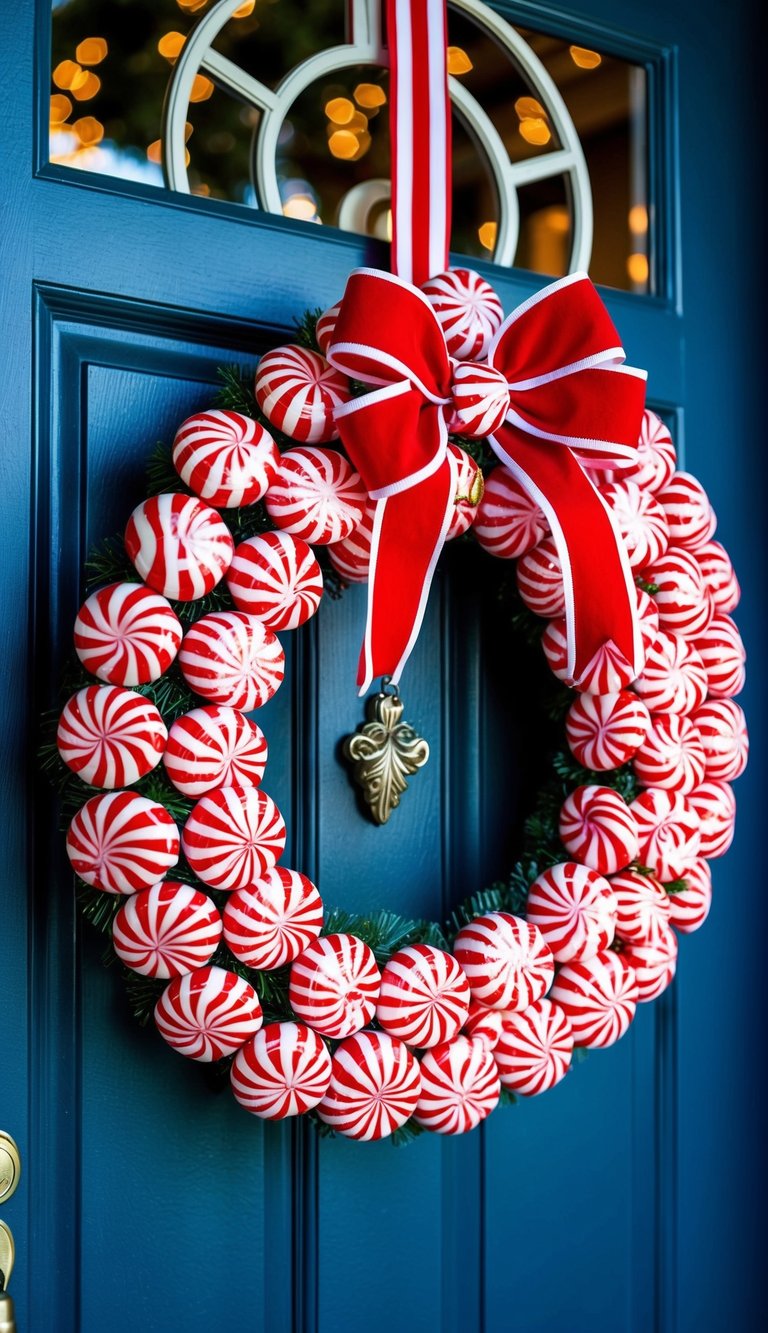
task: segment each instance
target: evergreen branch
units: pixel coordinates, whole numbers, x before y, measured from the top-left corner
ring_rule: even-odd
[[[85,563],[85,584],[88,592],[115,582],[127,582],[140,583],[141,581],[125,550],[122,536],[116,535],[106,539],[92,549]]]
[[[298,344],[320,354],[316,331],[317,323],[324,311],[319,307],[305,311],[301,318],[296,321],[295,330],[295,340]]]

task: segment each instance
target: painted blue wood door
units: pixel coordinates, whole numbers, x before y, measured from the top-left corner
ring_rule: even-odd
[[[81,565],[90,542],[117,529],[140,492],[146,453],[188,411],[206,404],[221,361],[246,365],[288,331],[298,310],[335,299],[350,267],[378,257],[356,238],[278,219],[52,170],[41,162],[47,10],[41,2],[36,41],[31,1],[6,13],[2,68],[7,259],[1,296],[6,363],[2,504],[4,719],[0,1124],[21,1142],[25,1172],[19,1194],[0,1212],[14,1228],[19,1254],[14,1286],[21,1333],[235,1329],[335,1333],[420,1329],[588,1333],[756,1328],[759,1233],[756,1191],[765,1152],[752,1070],[761,1037],[762,949],[759,827],[764,764],[758,749],[740,789],[739,841],[717,871],[715,904],[706,930],[682,943],[680,977],[664,1001],[640,1013],[630,1035],[545,1098],[497,1112],[484,1130],[453,1143],[426,1136],[406,1149],[319,1141],[300,1127],[263,1127],[201,1085],[201,1075],[133,1025],[115,979],[100,966],[98,942],[77,926],[61,843],[52,833],[50,797],[34,772],[34,712],[50,695],[78,602]],[[745,700],[756,742],[766,735],[758,667],[766,644],[758,612],[763,567],[754,288],[763,242],[749,140],[759,92],[749,56],[753,40],[750,7],[635,0],[586,0],[566,13],[531,4],[499,6],[522,21],[653,62],[657,143],[664,148],[654,185],[668,247],[663,292],[655,299],[605,294],[633,363],[649,367],[651,403],[675,417],[688,464],[709,487],[745,587],[741,620],[754,668]],[[290,643],[288,682],[266,714],[272,743],[271,788],[291,828],[291,860],[318,878],[327,902],[435,915],[509,864],[524,741],[517,681],[493,637],[492,610],[458,575],[440,578],[406,686],[409,712],[432,741],[433,758],[388,829],[374,830],[357,816],[335,746],[358,714],[351,684],[363,610],[359,589],[328,607],[310,632]],[[538,284],[526,274],[490,272],[509,309]]]

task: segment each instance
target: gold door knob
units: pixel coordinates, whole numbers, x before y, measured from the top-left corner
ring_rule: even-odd
[[[18,1185],[21,1171],[21,1160],[19,1150],[17,1145],[11,1136],[0,1130],[0,1203],[7,1201],[14,1193]]]

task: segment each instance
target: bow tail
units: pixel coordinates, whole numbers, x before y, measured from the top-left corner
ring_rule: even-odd
[[[642,667],[641,643],[637,624],[635,586],[626,552],[608,508],[570,448],[531,439],[514,427],[503,426],[491,440],[495,452],[543,510],[549,522],[562,568],[565,593],[569,675],[574,684],[580,685],[597,654],[605,649],[620,654],[638,675]]]

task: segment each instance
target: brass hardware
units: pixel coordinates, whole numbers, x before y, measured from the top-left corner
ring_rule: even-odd
[[[0,1275],[0,1293],[6,1290],[13,1270],[15,1258],[15,1245],[13,1235],[7,1224],[0,1220]],[[0,1332],[3,1325],[0,1321]]]
[[[6,1293],[0,1291],[0,1333],[17,1333],[17,1328],[15,1318],[14,1305],[11,1297]]]
[[[18,1147],[10,1135],[0,1130],[0,1202],[5,1202],[13,1195],[18,1185],[21,1171],[21,1161]]]
[[[429,745],[408,723],[401,720],[404,706],[397,689],[386,676],[380,692],[370,698],[366,706],[368,721],[361,723],[354,734],[346,738],[343,746],[344,754],[351,760],[354,781],[360,786],[374,822],[380,825],[386,823],[408,785],[405,779],[425,764],[429,757]]]

